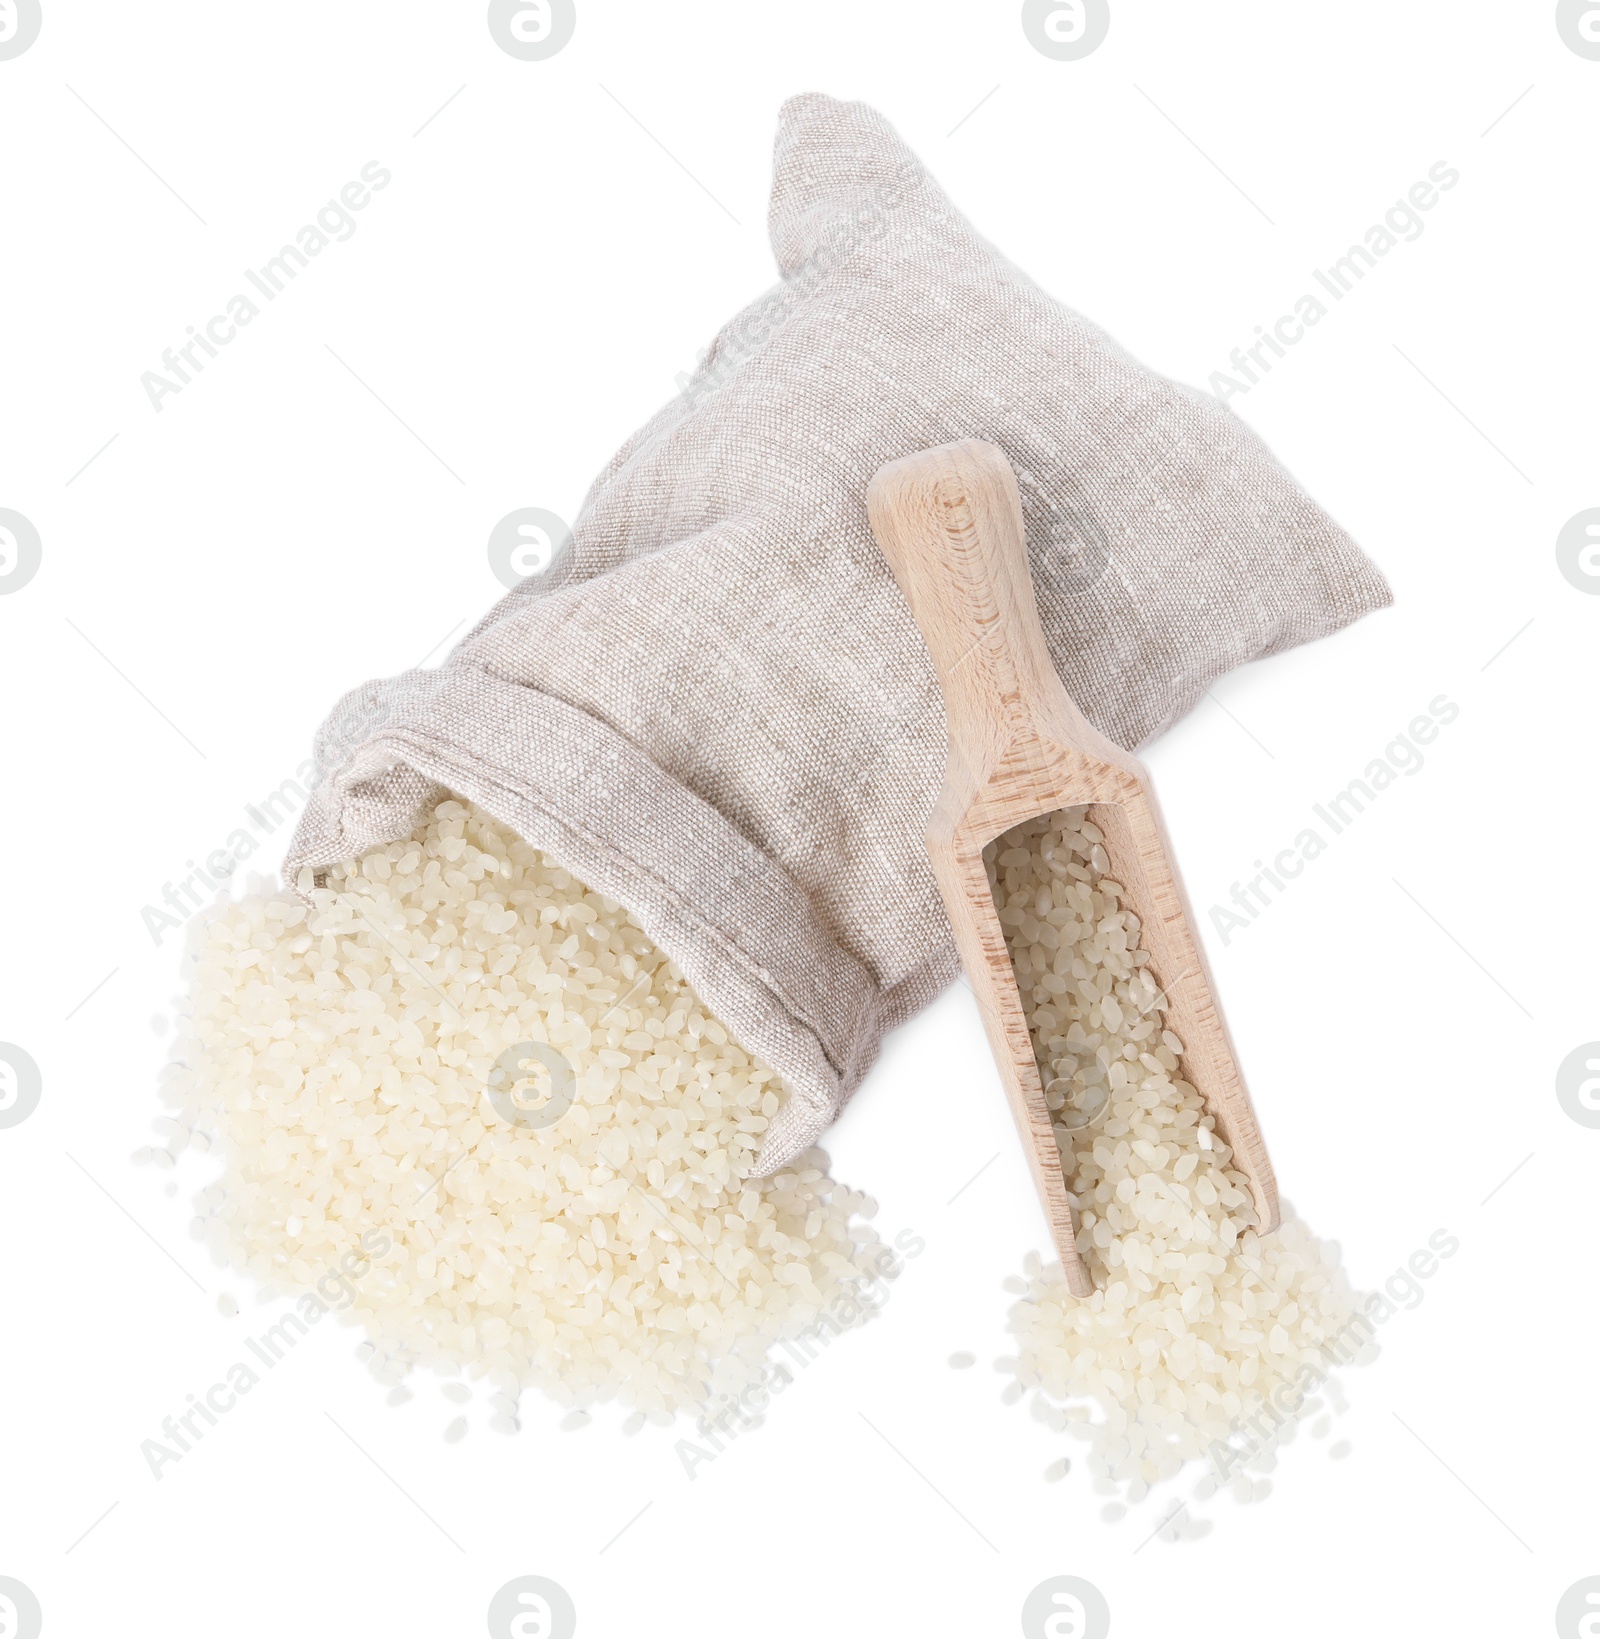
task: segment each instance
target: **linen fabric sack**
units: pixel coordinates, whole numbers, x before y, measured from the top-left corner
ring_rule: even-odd
[[[946,762],[943,700],[917,629],[866,524],[864,490],[880,464],[955,439],[988,439],[1007,453],[1022,489],[1038,607],[1054,661],[1071,696],[1100,730],[1130,749],[1161,733],[1230,668],[1334,631],[1391,600],[1383,577],[1236,417],[1208,396],[1153,375],[1088,322],[1046,295],[975,233],[879,113],[811,94],[782,109],[769,226],[782,282],[721,331],[677,396],[625,444],[596,480],[559,558],[504,597],[439,667],[366,685],[345,698],[318,738],[319,779],[286,859],[287,882],[407,835],[446,788],[466,796],[632,913],[740,1042],[781,1074],[789,1095],[770,1127],[757,1166],[770,1173],[812,1146],[873,1062],[884,1033],[924,1007],[959,967],[921,838]]]

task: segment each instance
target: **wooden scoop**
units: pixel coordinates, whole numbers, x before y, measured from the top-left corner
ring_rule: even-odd
[[[1138,916],[1153,975],[1164,986],[1168,1024],[1186,1045],[1179,1073],[1200,1093],[1236,1168],[1250,1180],[1260,1232],[1277,1229],[1280,1219],[1275,1179],[1209,976],[1146,772],[1136,759],[1094,729],[1074,705],[1054,670],[1036,613],[1017,481],[1003,453],[988,442],[968,441],[933,449],[882,467],[867,490],[870,524],[923,634],[943,689],[950,751],[945,784],[930,821],[925,841],[958,946],[1028,1153],[1071,1292],[1087,1297],[1094,1285],[1077,1248],[1071,1208],[1027,1022],[983,859],[984,846],[1022,821],[1067,807],[1089,805],[1126,907]]]

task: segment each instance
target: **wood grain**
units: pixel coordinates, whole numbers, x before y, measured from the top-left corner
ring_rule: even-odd
[[[1136,758],[1098,733],[1073,704],[1051,663],[1033,597],[1019,492],[1010,464],[994,445],[972,440],[924,452],[881,468],[868,490],[872,529],[923,634],[942,687],[948,719],[949,755],[945,785],[928,824],[927,849],[1072,1291],[1086,1297],[1094,1286],[1074,1241],[1076,1229],[1024,1012],[983,861],[984,845],[1024,820],[1070,806],[1089,805],[1126,907],[1139,917],[1153,975],[1164,988],[1168,1026],[1185,1042],[1180,1072],[1197,1090],[1252,1188],[1259,1226],[1269,1232],[1281,1221],[1275,1179],[1203,955],[1147,774]]]

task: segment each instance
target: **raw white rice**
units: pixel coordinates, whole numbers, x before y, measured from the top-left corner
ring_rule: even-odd
[[[1043,1409],[1066,1409],[1068,1431],[1090,1443],[1089,1472],[1134,1501],[1219,1445],[1279,1385],[1327,1372],[1330,1361],[1352,1352],[1347,1328],[1358,1307],[1335,1258],[1285,1206],[1283,1226],[1269,1237],[1256,1235],[1252,1196],[1198,1095],[1181,1076],[1182,1043],[1168,1030],[1135,915],[1120,906],[1121,886],[1105,876],[1104,837],[1079,808],[1025,822],[989,846],[985,857],[1025,1008],[1079,1226],[1077,1244],[1098,1288],[1085,1300],[1068,1294],[1058,1265],[1042,1269],[1032,1254],[1010,1321],[1021,1355],[1001,1364]],[[1243,1478],[1244,1501],[1264,1496],[1271,1483]],[[1269,1467],[1280,1433],[1244,1466]]]
[[[783,1093],[774,1072],[739,1048],[628,914],[468,803],[443,800],[417,834],[303,884],[311,902],[271,892],[215,907],[196,930],[190,1000],[179,1028],[168,1092],[182,1127],[212,1132],[225,1170],[200,1196],[196,1230],[223,1260],[282,1292],[321,1294],[382,1346],[374,1371],[394,1382],[417,1362],[455,1373],[464,1364],[510,1394],[531,1383],[570,1407],[616,1398],[657,1420],[760,1380],[768,1348],[820,1320],[835,1331],[871,1313],[853,1294],[875,1279],[882,1243],[850,1219],[859,1199],[834,1184],[815,1149],[769,1180],[751,1176],[753,1160]],[[485,1093],[498,1057],[524,1041],[554,1046],[574,1073],[571,1108],[545,1127],[505,1118]],[[346,1307],[337,1283],[342,1264],[355,1296]]]

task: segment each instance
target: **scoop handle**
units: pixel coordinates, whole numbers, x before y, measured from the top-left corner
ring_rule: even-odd
[[[920,452],[882,467],[868,487],[867,503],[870,525],[919,626],[943,691],[953,746],[976,734],[990,743],[1048,723],[1075,741],[1086,725],[1059,681],[1048,652],[1033,593],[1021,500],[1015,476],[1006,456],[991,443],[971,439]]]
[[[980,848],[1022,820],[1065,807],[1086,806],[1103,831],[1114,874],[1141,923],[1144,944],[1165,982],[1170,1025],[1184,1040],[1188,1080],[1197,1088],[1253,1189],[1261,1233],[1282,1220],[1273,1171],[1237,1061],[1149,779],[1137,758],[1102,735],[1083,717],[1054,670],[1034,602],[1019,491],[1006,456],[986,441],[967,441],[925,451],[883,467],[867,490],[871,526],[919,625],[944,693],[949,733],[947,780],[928,824],[928,849],[954,931],[1032,1158],[1069,1279],[1088,1280],[1086,1269],[1074,1269],[1072,1234],[1051,1128],[1002,931],[995,917]]]

